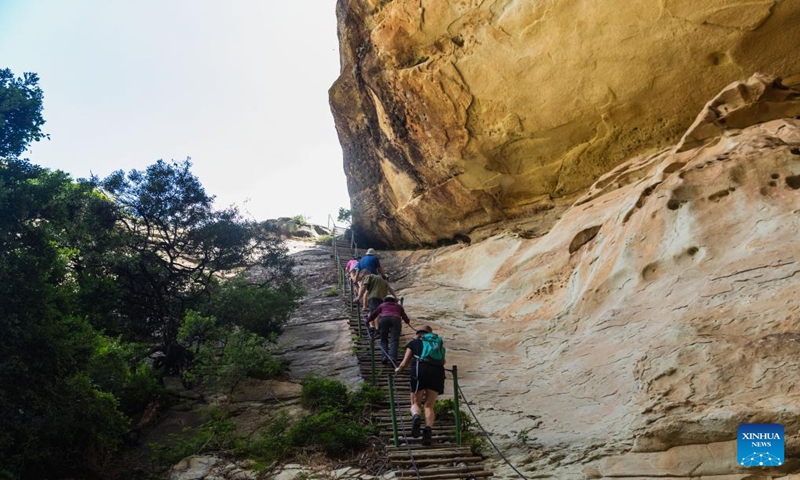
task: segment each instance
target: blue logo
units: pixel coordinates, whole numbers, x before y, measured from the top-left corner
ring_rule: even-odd
[[[784,427],[779,424],[743,424],[738,427],[737,436],[737,458],[739,465],[747,467],[762,467],[781,466],[784,461]]]

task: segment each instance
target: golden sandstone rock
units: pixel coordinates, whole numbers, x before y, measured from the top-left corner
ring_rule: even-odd
[[[568,209],[546,234],[530,240],[502,233],[472,244],[401,253],[392,261],[410,270],[401,289],[409,315],[433,324],[448,345],[448,365],[458,365],[461,386],[485,427],[496,433],[512,460],[532,474],[557,478],[796,478],[800,445],[800,273],[800,125],[800,90],[788,89],[772,77],[759,74],[727,86],[703,108],[680,142],[657,152],[636,156],[604,175]],[[736,464],[736,428],[743,423],[782,423],[787,433],[786,465],[756,472]],[[496,466],[497,476],[511,475],[501,464]],[[522,450],[514,437],[529,439]]]
[[[459,0],[338,0],[338,11],[342,74],[330,90],[330,99],[343,150],[356,230],[373,245],[433,244],[496,221],[530,215],[563,204],[628,158],[675,143],[706,101],[727,84],[760,71],[784,77],[786,85],[800,83],[800,4],[790,0],[650,0],[623,2],[615,0]],[[691,133],[683,144],[689,148],[696,140]],[[697,135],[713,134],[713,126]]]

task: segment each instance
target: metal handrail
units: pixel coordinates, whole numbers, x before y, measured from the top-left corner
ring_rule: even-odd
[[[480,423],[465,396],[458,382],[458,370],[456,365],[446,370],[452,373],[453,380],[455,429],[455,439],[457,446],[462,444],[462,431],[460,406],[462,398],[484,436],[500,455],[503,460],[523,479],[527,480],[525,476],[515,467],[509,461],[492,441],[489,434]],[[351,310],[353,303],[354,290],[346,271],[341,264],[337,247],[337,231],[338,227],[329,213],[328,218],[328,227],[332,232],[333,255],[338,274],[337,281],[340,287],[341,297],[346,300]],[[393,373],[388,373],[388,379],[393,436],[393,442],[396,448],[400,446],[396,404],[394,396],[395,386]],[[375,356],[375,337],[370,334],[371,380],[373,384],[377,383]],[[353,257],[357,256],[358,248],[353,229],[349,228],[351,236],[350,243]],[[359,302],[356,306],[358,317],[357,326],[358,336],[362,337],[362,326],[361,307]],[[409,445],[406,441],[412,463],[419,479],[419,471]],[[388,359],[388,352],[379,343],[379,348]],[[391,363],[396,367],[395,359],[390,359]],[[348,286],[350,295],[346,295]],[[403,301],[401,296],[400,300],[401,306]],[[343,235],[343,240],[347,239]]]

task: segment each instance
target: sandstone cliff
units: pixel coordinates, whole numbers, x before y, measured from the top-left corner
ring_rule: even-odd
[[[600,178],[543,237],[527,239],[506,233],[469,246],[458,245],[430,251],[400,252],[392,261],[411,272],[399,285],[414,323],[429,322],[447,339],[450,364],[458,365],[463,388],[481,419],[513,459],[533,477],[574,478],[775,478],[800,470],[800,249],[800,112],[800,91],[788,89],[770,77],[760,75],[730,85],[708,103],[677,145],[631,159]],[[783,423],[787,434],[787,462],[783,467],[755,471],[736,466],[736,428],[740,423]]]
[[[458,0],[339,0],[337,5],[342,71],[329,95],[344,154],[345,167],[357,231],[373,245],[429,244],[460,234],[469,234],[474,227],[557,207],[632,155],[670,145],[683,133],[705,101],[730,82],[760,71],[781,75],[789,86],[800,81],[800,33],[800,3],[789,0],[648,0],[624,2],[613,0]]]

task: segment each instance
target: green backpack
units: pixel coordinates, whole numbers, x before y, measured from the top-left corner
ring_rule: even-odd
[[[418,358],[419,361],[438,365],[444,365],[446,350],[440,337],[433,333],[427,333],[420,338],[423,346],[422,351]]]

